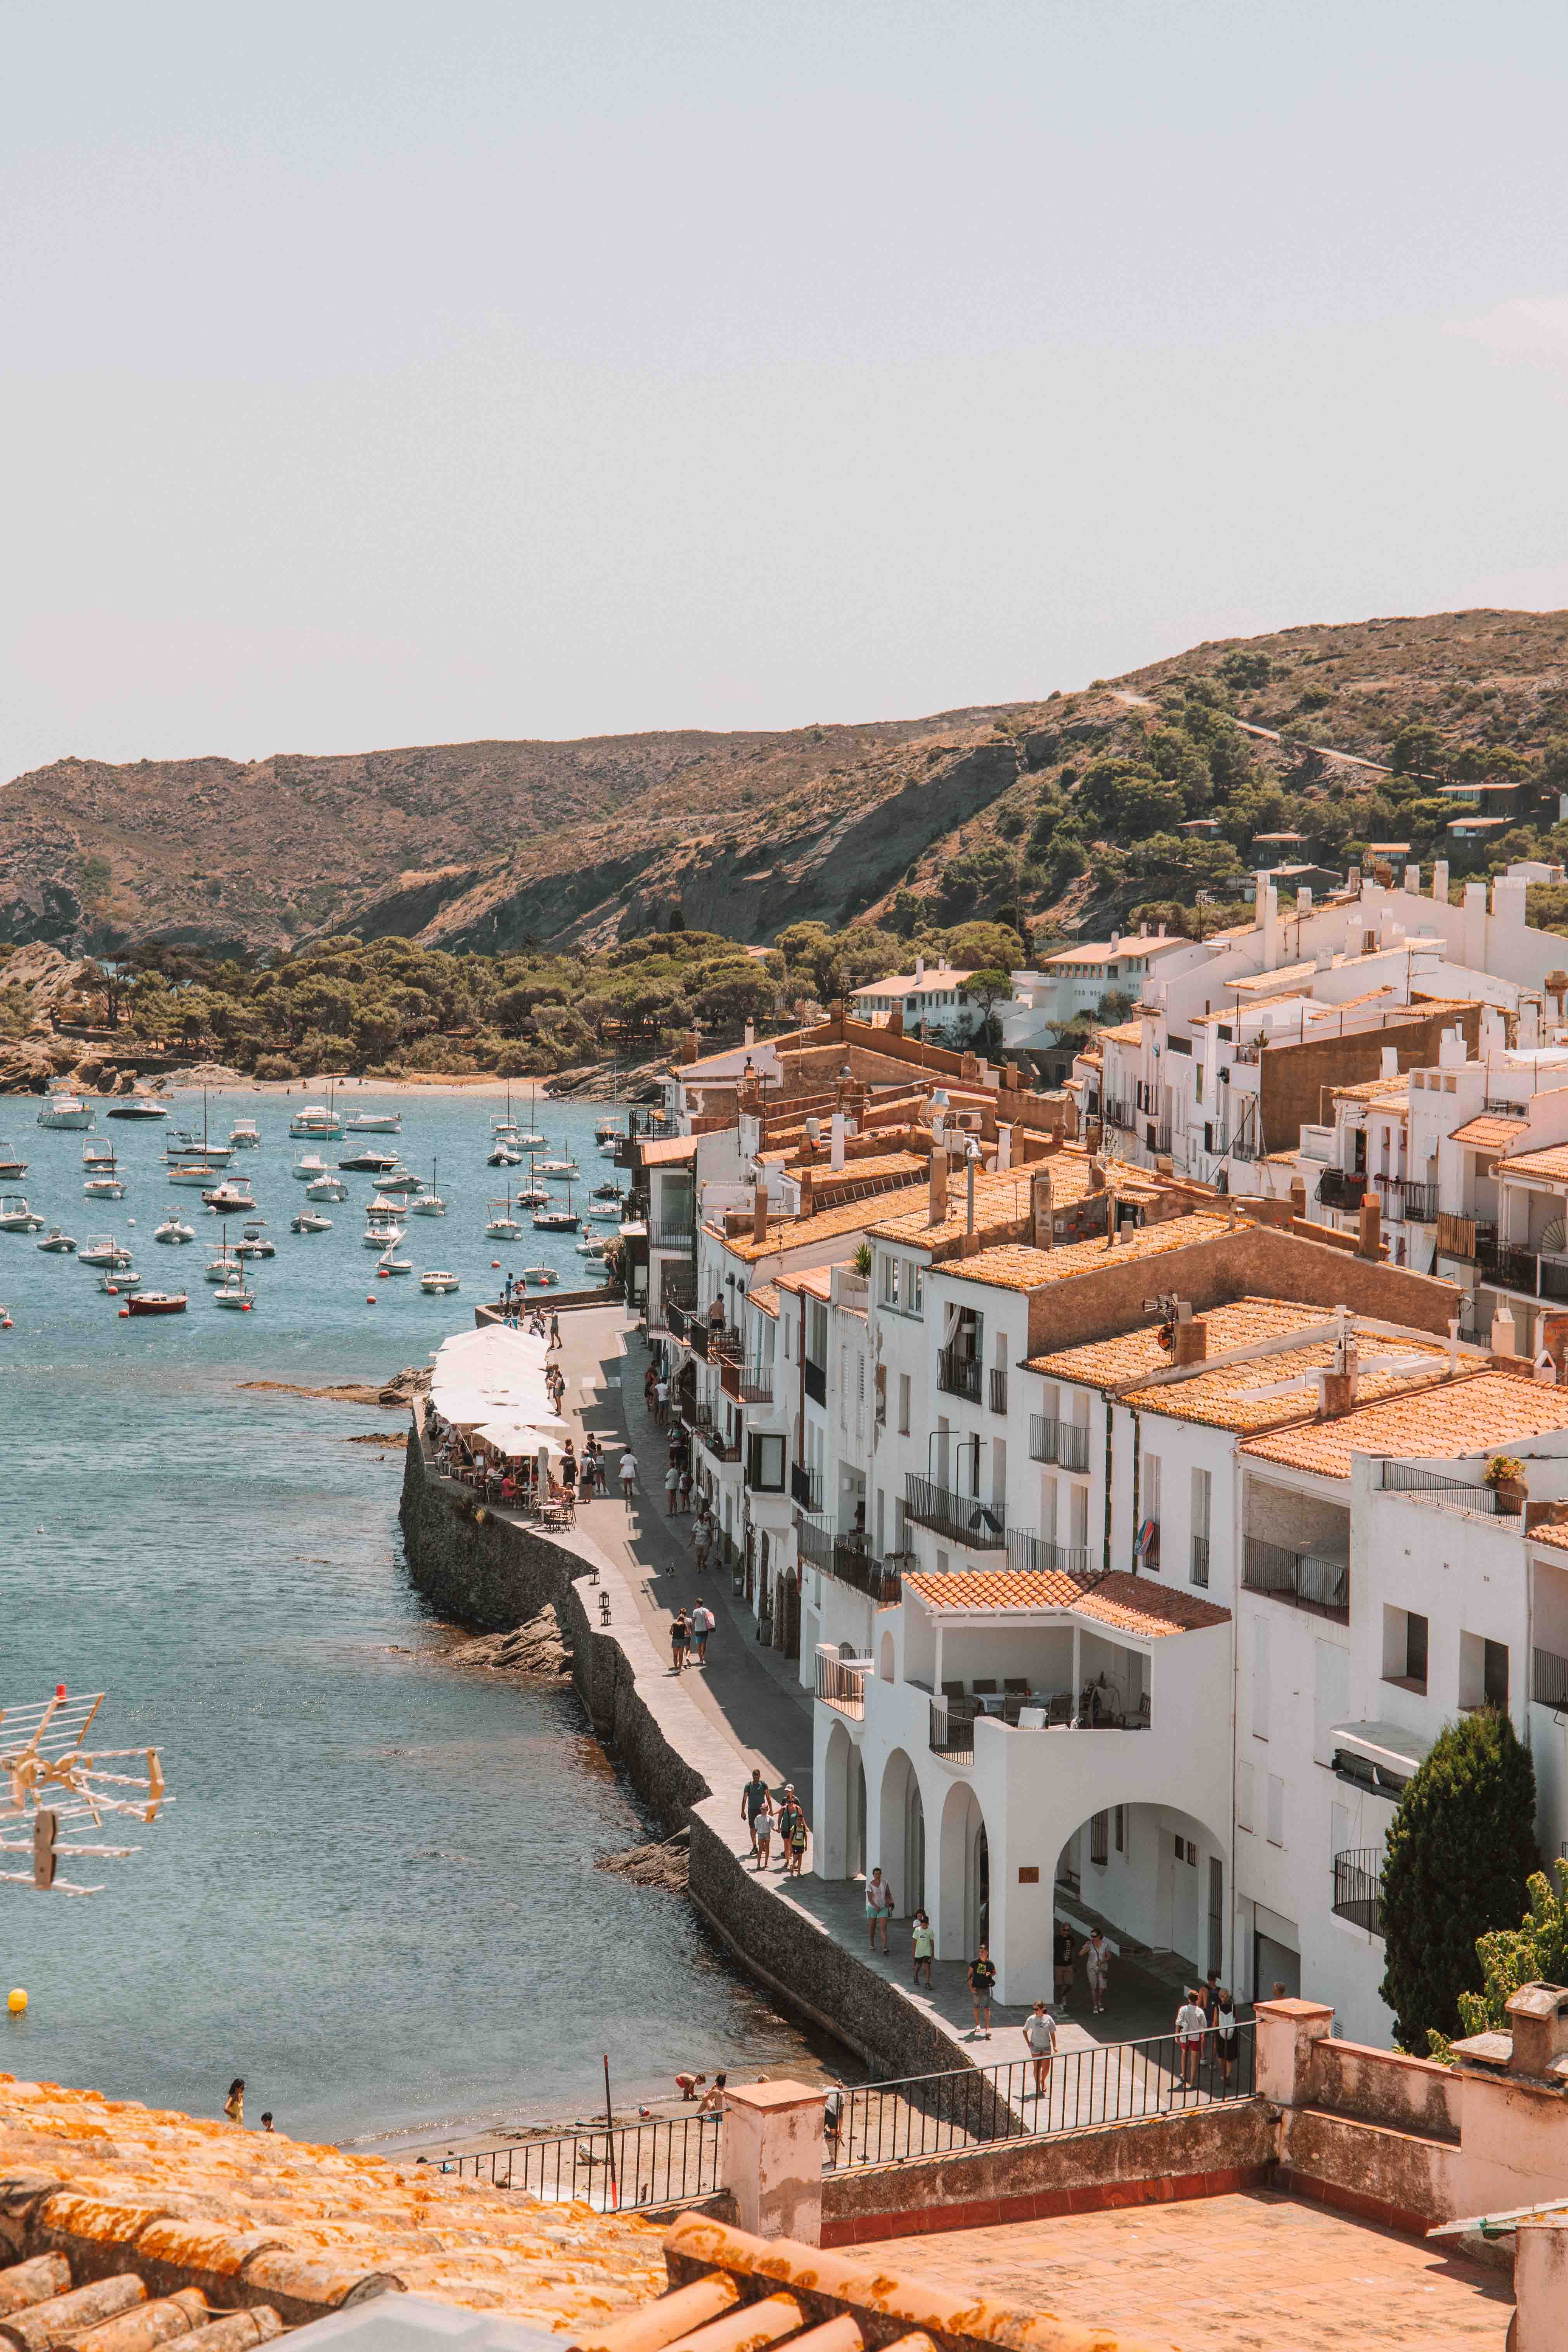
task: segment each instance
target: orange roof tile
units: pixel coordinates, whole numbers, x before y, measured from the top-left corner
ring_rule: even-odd
[[[1502,1115],[1482,1114],[1475,1117],[1452,1132],[1449,1139],[1473,1149],[1506,1152],[1510,1145],[1527,1130],[1529,1120],[1524,1117],[1513,1118]]]
[[[812,1296],[826,1300],[830,1293],[834,1264],[827,1264],[816,1267],[780,1274],[774,1286],[777,1293]],[[847,1258],[833,1263],[842,1265],[852,1262]]]
[[[1054,1203],[1058,1209],[1077,1203],[1089,1192],[1089,1156],[1082,1149],[1070,1147],[1043,1162],[1024,1163],[1000,1173],[977,1171],[975,1180],[975,1221],[977,1233],[984,1234],[1014,1225],[1030,1215],[1030,1180],[1036,1167],[1047,1164],[1052,1173]],[[967,1178],[963,1169],[955,1169],[950,1177],[947,1218],[938,1226],[929,1223],[929,1184],[921,1189],[921,1204],[881,1214],[867,1230],[875,1237],[918,1246],[936,1246],[957,1239],[965,1233],[967,1219]],[[1159,1199],[1162,1187],[1150,1172],[1124,1168],[1118,1172],[1115,1187],[1124,1199]]]
[[[1568,1551],[1568,1523],[1549,1523],[1537,1526],[1530,1531],[1529,1539],[1531,1543],[1539,1543]]]
[[[749,1303],[765,1315],[776,1319],[779,1309],[779,1299],[777,1286],[770,1285],[763,1285],[752,1288],[748,1295]]]
[[[1348,1478],[1353,1455],[1359,1453],[1403,1458],[1452,1459],[1486,1454],[1531,1438],[1568,1429],[1568,1391],[1498,1372],[1480,1371],[1361,1406],[1336,1419],[1309,1423],[1247,1440],[1244,1452],[1323,1476]]]
[[[1047,1284],[1166,1254],[1220,1235],[1230,1229],[1227,1217],[1205,1212],[1196,1212],[1123,1233],[1113,1246],[1102,1236],[1043,1251],[1019,1243],[982,1249],[976,1255],[942,1265],[939,1270],[942,1275],[1022,1291],[1033,1290]]]
[[[745,1234],[725,1237],[721,1228],[710,1223],[705,1229],[721,1240],[730,1254],[748,1263],[774,1255],[818,1245],[825,1241],[868,1229],[874,1219],[904,1203],[911,1210],[917,1201],[923,1202],[927,1194],[925,1186],[892,1189],[800,1218],[770,1219],[763,1241],[754,1240],[749,1228]]]
[[[904,1577],[902,1585],[933,1612],[1075,1611],[1125,1633],[1153,1638],[1228,1622],[1230,1612],[1183,1589],[1162,1584],[1154,1577],[1114,1571],[1094,1578],[1054,1570],[968,1570],[943,1574],[913,1573]]]
[[[1507,1156],[1499,1163],[1499,1171],[1504,1175],[1537,1176],[1556,1180],[1568,1180],[1568,1144],[1541,1148]]]
[[[1106,1389],[1171,1365],[1170,1353],[1159,1344],[1159,1318],[1152,1318],[1145,1326],[1121,1335],[1068,1349],[1051,1350],[1028,1360],[1026,1368],[1048,1378],[1066,1380],[1083,1386]],[[1331,1309],[1291,1301],[1249,1297],[1208,1309],[1204,1316],[1208,1355],[1215,1356],[1296,1329],[1313,1327],[1331,1319]]]
[[[1098,1029],[1094,1034],[1102,1041],[1109,1041],[1120,1044],[1141,1045],[1142,1041],[1142,1021],[1134,1019],[1121,1024]]]
[[[1408,1099],[1409,1083],[1407,1073],[1390,1076],[1381,1076],[1355,1084],[1332,1087],[1331,1091],[1336,1099],[1366,1103],[1386,1103],[1391,1105],[1396,1100],[1404,1101]]]
[[[676,1163],[695,1158],[699,1139],[695,1135],[643,1142],[639,1146],[643,1165],[657,1165]]]

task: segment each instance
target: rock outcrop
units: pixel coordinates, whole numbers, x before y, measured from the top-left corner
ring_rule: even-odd
[[[535,1680],[563,1681],[571,1675],[572,1656],[553,1605],[547,1603],[534,1617],[511,1631],[477,1637],[450,1653],[450,1662],[515,1672]]]

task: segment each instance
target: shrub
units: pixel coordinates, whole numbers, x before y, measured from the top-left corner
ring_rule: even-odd
[[[1458,1997],[1459,2021],[1465,2035],[1510,2030],[1506,2002],[1514,1992],[1533,1982],[1561,1984],[1568,1979],[1568,1860],[1559,1858],[1553,1865],[1558,1883],[1555,1891],[1544,1873],[1534,1874],[1528,1881],[1529,1906],[1519,1928],[1494,1928],[1478,1940],[1482,1982],[1479,1991],[1462,1991]],[[1438,2036],[1434,2042],[1434,2054],[1447,2057],[1446,2045]]]
[[[301,1075],[293,1059],[281,1054],[272,1053],[260,1055],[256,1062],[254,1075],[259,1080],[293,1080]]]
[[[1395,2014],[1395,2041],[1405,2050],[1420,2055],[1461,2030],[1460,1995],[1479,1991],[1483,1973],[1477,1941],[1500,1922],[1522,1916],[1527,1883],[1536,1867],[1534,1770],[1507,1717],[1490,1707],[1462,1717],[1445,1729],[1407,1785],[1389,1832],[1382,1886],[1386,1968],[1380,1995]]]

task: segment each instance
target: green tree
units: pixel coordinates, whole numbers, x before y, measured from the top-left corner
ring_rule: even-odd
[[[983,1034],[988,1045],[992,1040],[994,1012],[998,1003],[1011,998],[1012,985],[1009,972],[991,966],[973,971],[963,992],[981,1007],[984,1024]]]
[[[1510,2030],[1506,2005],[1511,1995],[1532,1982],[1562,1984],[1568,1980],[1568,1860],[1559,1858],[1552,1866],[1558,1881],[1554,1889],[1544,1872],[1534,1873],[1527,1882],[1528,1908],[1519,1927],[1496,1927],[1479,1937],[1477,1948],[1482,1979],[1479,1990],[1460,1991],[1458,2003],[1461,2031],[1467,2035]],[[1446,2051],[1435,2044],[1436,2054],[1446,2055]]]
[[[1426,722],[1412,721],[1399,729],[1390,751],[1389,763],[1394,774],[1419,778],[1444,777],[1447,768],[1447,748],[1439,730]]]
[[[1226,654],[1219,664],[1219,675],[1233,690],[1255,690],[1268,684],[1271,674],[1271,664],[1267,653],[1237,647]]]
[[[1388,1834],[1383,1880],[1383,1916],[1387,1963],[1380,1995],[1394,2013],[1398,2045],[1424,2056],[1434,2037],[1450,2038],[1460,2030],[1459,1995],[1479,1990],[1482,1975],[1477,1940],[1499,1922],[1522,1915],[1527,1882],[1537,1866],[1534,1769],[1506,1714],[1488,1706],[1447,1725],[1408,1783]]]

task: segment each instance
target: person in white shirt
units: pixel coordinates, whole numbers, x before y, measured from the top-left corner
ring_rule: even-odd
[[[881,1930],[883,1952],[888,1950],[888,1923],[894,1907],[894,1893],[884,1878],[879,1864],[873,1870],[865,1885],[865,1904],[868,1925],[870,1948],[875,1949],[879,1923]]]
[[[1034,2068],[1036,2098],[1048,2097],[1050,2074],[1058,2041],[1057,2024],[1042,2000],[1037,2000],[1022,2030]]]
[[[1194,1990],[1187,1988],[1174,2021],[1183,2087],[1197,2087],[1198,2073],[1206,2022],[1204,2011],[1197,2004]]]

